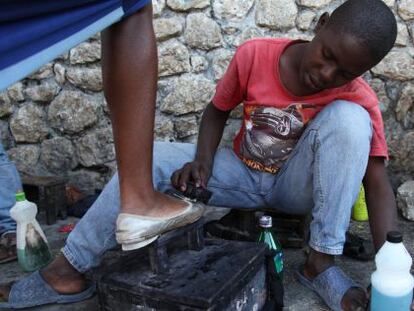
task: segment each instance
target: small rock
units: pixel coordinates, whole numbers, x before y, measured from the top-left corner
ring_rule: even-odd
[[[255,27],[249,27],[245,29],[244,29],[241,34],[234,39],[233,44],[233,45],[237,47],[239,46],[248,40],[252,39],[253,38],[258,38],[263,37],[265,36],[264,32],[261,28]]]
[[[400,0],[398,3],[398,13],[402,19],[406,21],[413,20],[414,18],[414,0]]]
[[[316,16],[316,13],[312,11],[308,10],[307,10],[300,12],[296,19],[296,24],[298,29],[299,28],[301,30],[309,30]]]
[[[164,11],[165,5],[165,0],[152,0],[153,12],[153,16],[156,17],[157,17],[161,16],[163,9]]]
[[[396,108],[396,119],[401,122],[406,129],[410,129],[414,127],[414,83],[407,83],[404,87],[401,93],[400,99],[398,101]]]
[[[64,90],[51,102],[48,111],[48,119],[52,127],[62,132],[70,134],[78,133],[84,129],[95,124],[98,118],[98,110],[101,104],[101,101],[99,97],[88,95],[81,92]]]
[[[98,129],[93,132],[86,135],[77,140],[75,145],[76,145],[77,154],[80,162],[83,166],[88,167],[100,165],[105,163],[111,161],[115,160],[115,150],[112,132],[111,127],[107,127],[109,128]]]
[[[372,79],[369,84],[372,88],[378,97],[379,101],[379,106],[381,110],[383,113],[387,111],[390,104],[390,100],[387,96],[385,83],[382,80],[378,79]]]
[[[171,38],[178,35],[182,32],[183,28],[182,24],[179,18],[174,17],[172,18],[163,18],[155,19],[153,23],[154,23],[154,27],[157,40],[159,41],[163,41]]]
[[[212,61],[213,59],[212,65],[214,77],[216,81],[222,78],[227,69],[230,62],[234,54],[234,52],[224,49],[218,49],[220,50],[215,50],[212,54]]]
[[[186,75],[174,80],[173,87],[170,93],[164,98],[161,108],[161,112],[177,115],[181,115],[193,112],[202,111],[210,101],[214,93],[215,88],[215,84],[211,81],[201,76],[193,75]]]
[[[295,21],[298,10],[294,0],[259,0],[257,4],[256,11],[256,22],[259,26],[263,26],[271,29],[280,30],[291,28],[295,26]]]
[[[254,0],[214,0],[213,5],[214,15],[219,19],[229,21],[239,21],[244,19],[254,3]]]
[[[62,174],[73,169],[78,165],[78,161],[75,154],[75,149],[72,144],[71,141],[63,137],[57,137],[43,141],[41,145],[40,162],[45,169],[50,172],[58,174]]]
[[[188,117],[182,117],[176,120],[175,124],[175,128],[177,133],[178,138],[182,138],[190,136],[198,133],[198,129],[197,118],[194,116],[190,116]]]
[[[408,51],[399,49],[397,50],[393,49],[379,64],[371,69],[376,74],[383,75],[389,78],[397,80],[404,81],[414,79],[414,71],[411,69],[414,68],[414,60]]]
[[[395,2],[395,0],[383,0],[383,1],[387,6],[392,7],[394,6]]]
[[[198,55],[192,55],[190,59],[191,66],[194,73],[198,73],[207,70],[208,66],[208,61],[205,57]]]
[[[97,92],[102,90],[103,86],[102,85],[102,73],[100,67],[89,68],[79,67],[69,67],[66,72],[66,76],[69,82],[75,86],[85,90],[89,90]]]
[[[155,134],[155,138],[156,140],[167,141],[174,141],[175,139],[174,129],[174,125],[171,119],[171,118],[166,117],[161,115],[157,115],[155,119],[155,126],[154,130]]]
[[[13,106],[6,92],[0,92],[0,117],[4,117],[9,115],[13,113]]]
[[[403,23],[399,23],[397,24],[398,28],[398,32],[396,40],[396,45],[401,46],[406,46],[409,39],[409,34],[407,28],[407,26]]]
[[[1,120],[0,121],[0,145],[1,143],[4,149],[8,149],[11,145],[12,143],[12,139],[11,134],[9,130],[9,127],[8,122]]]
[[[187,16],[186,28],[184,32],[184,36],[187,43],[190,47],[196,48],[204,50],[210,50],[217,47],[222,46],[223,40],[220,29],[219,25],[212,19],[208,17],[203,13],[192,13]]]
[[[201,9],[206,7],[210,5],[210,0],[167,0],[167,4],[172,10],[179,11],[188,11],[192,9]]]
[[[14,148],[9,149],[7,152],[9,157],[11,161],[13,161],[17,168],[19,172],[29,174],[33,174],[37,171],[37,167],[40,156],[40,149],[38,145],[21,145]]]
[[[397,191],[397,205],[399,209],[401,212],[402,216],[409,220],[414,221],[414,181],[412,180],[406,182],[399,187]]]
[[[189,52],[186,46],[174,39],[164,42],[158,45],[159,53],[158,75],[161,77],[166,76],[187,72],[191,71],[191,66],[189,60]]]
[[[85,42],[80,44],[74,48],[71,49],[69,55],[70,62],[72,65],[79,64],[83,64],[88,63],[95,62],[101,59],[101,46],[100,42],[94,41],[92,42]]]
[[[23,84],[20,82],[18,82],[8,88],[7,91],[9,97],[12,101],[19,102],[24,101],[25,99],[23,91]]]
[[[99,173],[91,170],[83,169],[79,169],[81,170],[72,171],[68,173],[69,177],[69,182],[80,190],[87,195],[94,194],[95,190],[99,190],[103,188],[107,180]]]
[[[297,0],[297,2],[299,5],[308,7],[313,8],[320,8],[330,3],[332,1],[330,0]]]
[[[38,142],[44,139],[49,133],[49,129],[46,123],[46,116],[44,110],[40,107],[33,103],[26,103],[15,112],[11,118],[10,125],[11,131],[15,140],[18,142],[27,142],[31,143]]]
[[[60,90],[60,88],[56,82],[52,80],[44,80],[41,84],[29,86],[26,89],[26,96],[32,100],[34,101],[45,102],[49,102],[53,100]]]
[[[29,79],[38,80],[40,80],[52,77],[53,76],[53,72],[52,67],[53,69],[53,63],[48,63],[32,74],[28,76]]]
[[[65,83],[66,79],[65,77],[66,73],[66,70],[64,66],[59,63],[56,63],[54,66],[54,72],[56,81],[61,84],[61,85]]]

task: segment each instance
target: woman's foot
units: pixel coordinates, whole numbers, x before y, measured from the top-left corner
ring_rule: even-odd
[[[120,213],[132,214],[136,215],[154,217],[166,217],[164,218],[172,217],[178,214],[184,210],[188,207],[188,203],[179,199],[170,196],[160,192],[155,191],[153,195],[149,195],[145,200],[136,200],[131,204],[124,204],[122,205]]]
[[[312,249],[311,249],[304,267],[303,275],[311,281],[318,275],[334,265],[334,256],[318,252]],[[345,293],[342,299],[341,304],[342,309],[346,311],[365,310],[368,304],[368,298],[366,292],[362,288],[358,288],[352,287]]]
[[[61,253],[58,257],[47,266],[43,269],[42,269],[40,273],[43,278],[54,290],[60,294],[73,294],[81,292],[86,289],[86,280],[83,274],[79,273],[67,260]],[[7,301],[8,299],[12,284],[6,284],[0,286],[0,301]]]

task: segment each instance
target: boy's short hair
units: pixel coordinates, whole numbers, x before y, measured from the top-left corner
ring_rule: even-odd
[[[348,0],[333,11],[329,20],[327,27],[329,28],[334,27],[335,31],[352,35],[361,41],[371,52],[374,61],[379,62],[391,49],[395,42],[397,34],[397,27],[396,20],[393,13],[383,1],[379,0]]]

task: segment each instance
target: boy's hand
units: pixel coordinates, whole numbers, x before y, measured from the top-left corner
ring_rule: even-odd
[[[212,165],[208,163],[195,160],[196,161],[186,163],[182,168],[177,170],[172,174],[171,178],[171,182],[173,186],[177,189],[181,191],[185,191],[187,187],[187,182],[195,182],[196,187],[200,187],[207,188],[207,183],[211,175]]]

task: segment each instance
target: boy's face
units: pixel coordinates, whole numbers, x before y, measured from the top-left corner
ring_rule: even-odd
[[[352,35],[341,33],[337,33],[326,26],[321,26],[313,40],[306,46],[299,68],[299,79],[301,82],[303,90],[307,90],[308,92],[315,93],[325,89],[333,88],[341,86],[361,75],[366,71],[373,67],[376,63],[371,56],[369,50],[363,45]]]

